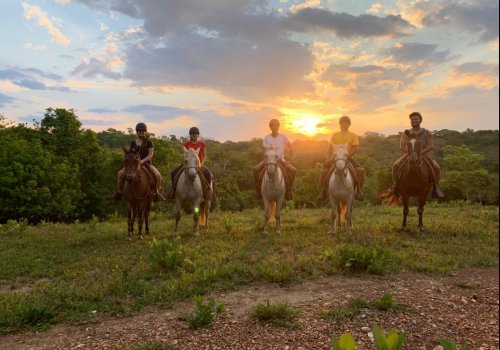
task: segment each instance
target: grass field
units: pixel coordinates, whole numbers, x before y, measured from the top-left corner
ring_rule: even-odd
[[[353,218],[353,235],[348,237],[343,230],[336,236],[328,236],[329,213],[327,209],[284,210],[282,232],[278,237],[271,231],[267,237],[262,234],[263,210],[251,210],[239,213],[220,213],[213,215],[210,230],[197,238],[191,235],[192,221],[190,216],[182,216],[179,237],[171,237],[174,222],[171,216],[154,215],[152,219],[152,234],[141,241],[134,239],[130,242],[125,241],[127,225],[124,218],[117,217],[110,221],[67,224],[44,224],[29,226],[24,223],[10,222],[0,227],[0,334],[29,329],[42,329],[59,322],[83,323],[92,322],[103,317],[128,315],[148,306],[162,307],[209,291],[234,289],[256,281],[284,283],[298,282],[322,275],[348,273],[367,273],[388,274],[400,271],[413,271],[433,273],[448,273],[463,267],[497,266],[499,261],[498,240],[499,207],[486,207],[467,203],[426,205],[424,216],[425,234],[418,233],[416,208],[410,208],[409,232],[401,233],[402,207],[357,206]]]

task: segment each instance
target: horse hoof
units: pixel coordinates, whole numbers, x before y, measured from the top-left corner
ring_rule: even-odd
[[[419,228],[420,233],[425,233],[425,230],[423,226]]]
[[[131,241],[131,237],[129,236],[127,236],[126,239],[127,241]]]
[[[279,230],[276,230],[276,234],[281,234],[281,230],[277,229]]]
[[[138,240],[142,240],[143,239],[142,235],[141,235],[137,237]]]

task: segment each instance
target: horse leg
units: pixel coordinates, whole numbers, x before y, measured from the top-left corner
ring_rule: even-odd
[[[145,218],[145,232],[148,236],[150,232],[150,214],[151,202],[148,202],[146,206],[144,218]]]
[[[178,227],[180,219],[181,214],[180,211],[180,207],[176,204],[174,208],[175,226],[174,231],[174,235],[177,235],[178,233]]]
[[[338,209],[336,200],[331,199],[331,226],[329,232],[329,234],[335,235],[337,230],[337,213]]]
[[[263,230],[263,234],[268,234],[269,230],[268,226],[269,226],[270,213],[270,209],[271,203],[266,199],[264,199],[265,217],[265,221]]]
[[[404,197],[403,195],[403,214],[402,229],[403,231],[407,231],[407,218],[409,211],[409,196],[405,195]]]
[[[195,236],[199,236],[199,211],[195,211],[193,214],[193,219],[194,223],[193,228],[193,233]]]
[[[210,200],[206,201],[205,202],[204,208],[205,212],[205,218],[206,222],[205,223],[205,227],[208,232],[209,228],[209,217],[211,202]]]
[[[275,221],[276,219],[276,228],[275,230],[276,234],[280,234],[281,232],[281,211],[283,203],[283,199],[277,201],[276,206]]]
[[[138,214],[138,234],[137,238],[138,240],[142,240],[142,232],[144,217],[144,206],[140,205],[139,207]]]
[[[345,215],[346,223],[346,230],[347,234],[351,235],[352,233],[352,219],[351,215],[352,215],[353,198],[350,198],[347,204],[346,205],[346,211]]]
[[[417,210],[419,217],[418,230],[419,228],[420,233],[424,233],[425,231],[423,223],[423,217],[424,207],[426,199],[426,197],[422,196],[419,197],[419,202]]]
[[[133,214],[133,208],[129,207],[128,210],[128,225],[127,236],[127,240],[130,242],[133,231],[133,221],[134,223]]]

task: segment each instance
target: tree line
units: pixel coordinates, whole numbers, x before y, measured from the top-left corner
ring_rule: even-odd
[[[46,221],[64,221],[87,220],[93,217],[104,219],[115,212],[124,213],[122,205],[109,199],[116,185],[116,174],[122,163],[123,157],[122,146],[127,146],[136,137],[133,128],[125,132],[112,129],[100,132],[84,129],[73,110],[48,108],[41,122],[32,125],[12,123],[0,114],[0,224],[10,220],[26,220],[31,223]],[[434,140],[433,156],[442,167],[442,188],[446,195],[445,201],[456,200],[479,201],[486,204],[498,204],[498,153],[499,137],[498,130],[467,130],[463,132],[445,129],[433,132]],[[216,183],[216,192],[221,210],[238,211],[262,205],[254,197],[254,187],[250,169],[263,158],[262,139],[255,138],[249,141],[234,142],[228,141],[204,140],[208,150],[207,166],[212,170]],[[360,137],[360,151],[355,157],[366,170],[365,203],[376,205],[381,203],[378,194],[391,185],[391,167],[394,160],[399,157],[399,134],[387,136],[375,133],[368,133]],[[328,141],[298,140],[293,142],[294,154],[292,161],[297,169],[293,204],[296,208],[317,206],[318,179],[328,146]],[[173,136],[160,136],[150,133],[155,149],[153,162],[164,178],[163,192],[167,192],[170,185],[170,171],[182,161],[182,143],[187,138]],[[171,211],[172,202],[163,202],[155,206],[155,210]]]

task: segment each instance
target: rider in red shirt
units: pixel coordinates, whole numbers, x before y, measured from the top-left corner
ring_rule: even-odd
[[[198,156],[200,161],[200,166],[209,185],[211,190],[213,190],[213,176],[211,172],[205,164],[207,151],[206,150],[206,144],[203,142],[198,140],[200,132],[197,127],[191,127],[189,131],[190,139],[183,144],[183,147],[188,149],[199,150]],[[173,199],[175,196],[174,180],[178,172],[182,167],[181,165],[172,170],[171,174],[172,188],[168,195],[168,198]]]

